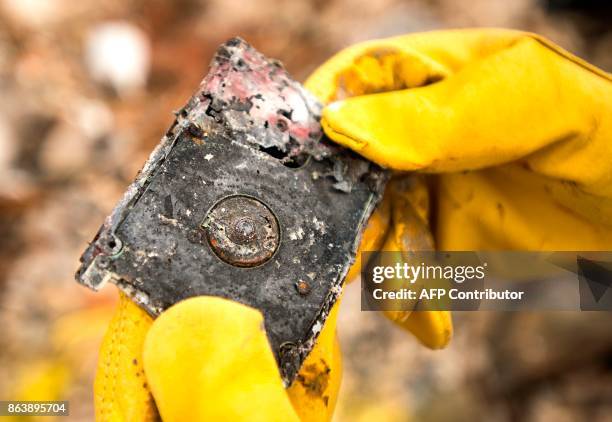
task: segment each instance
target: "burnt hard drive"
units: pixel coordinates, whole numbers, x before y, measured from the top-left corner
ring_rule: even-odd
[[[387,177],[386,171],[349,151],[331,143],[323,136],[319,121],[321,106],[301,85],[291,79],[279,63],[266,58],[241,39],[232,39],[219,48],[199,89],[177,116],[173,124],[84,253],[76,277],[79,282],[97,291],[111,281],[154,317],[181,300],[198,295],[220,296],[254,307],[263,313],[268,337],[286,385],[291,383],[303,361],[312,348],[331,308],[340,294],[343,280],[354,258],[365,224],[382,194]]]

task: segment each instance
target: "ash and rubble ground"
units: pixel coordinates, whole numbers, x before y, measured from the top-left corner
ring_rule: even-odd
[[[116,299],[112,287],[94,295],[72,281],[79,255],[172,121],[171,110],[178,109],[196,88],[217,45],[238,34],[268,55],[280,59],[295,78],[301,80],[322,61],[341,48],[361,40],[421,30],[473,26],[507,26],[540,32],[609,71],[612,66],[610,25],[576,12],[548,12],[541,1],[369,0],[292,1],[186,0],[74,1],[65,0],[0,0],[0,284],[0,398],[59,398],[71,400],[71,420],[92,420],[92,384],[98,346]],[[518,314],[468,313],[455,315],[456,338],[447,351],[429,352],[377,314],[359,312],[359,285],[353,284],[345,295],[339,328],[345,359],[345,374],[336,420],[469,420],[612,420],[612,335],[608,313]]]

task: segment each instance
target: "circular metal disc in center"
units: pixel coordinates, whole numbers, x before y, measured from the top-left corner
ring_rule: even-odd
[[[232,265],[242,267],[253,267],[262,264],[271,258],[278,247],[280,238],[279,227],[276,217],[266,205],[255,198],[239,195],[224,198],[215,204],[208,213],[202,225],[206,233],[209,244],[216,255],[224,261]]]

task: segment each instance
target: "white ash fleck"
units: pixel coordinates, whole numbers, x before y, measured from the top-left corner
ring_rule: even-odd
[[[186,209],[185,212],[186,216],[191,216],[192,212],[190,209]]]
[[[304,231],[302,227],[300,227],[295,231],[289,232],[289,238],[292,240],[299,240],[303,239],[304,235]]]
[[[210,161],[214,156],[215,155],[208,153],[210,154],[206,154],[204,158],[205,160]]]
[[[316,275],[316,273],[312,272],[308,273],[307,272],[307,276],[312,280],[314,280]]]
[[[314,216],[312,221],[315,226],[316,230],[318,230],[321,234],[325,234],[326,230],[326,226],[325,222],[316,218],[316,216]]]
[[[292,260],[293,263],[298,264],[301,262],[299,258],[295,257]]]
[[[140,264],[141,265],[145,265],[147,264],[149,260],[150,254],[143,250],[134,250],[134,255],[136,259]],[[136,267],[136,262],[135,265]]]

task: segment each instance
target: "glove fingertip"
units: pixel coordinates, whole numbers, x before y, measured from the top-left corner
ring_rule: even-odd
[[[322,127],[327,136],[336,142],[357,152],[360,152],[366,148],[368,144],[363,138],[357,137],[347,131],[346,125],[344,125],[340,122],[347,121],[346,117],[344,116],[343,105],[344,101],[337,101],[327,106],[323,111],[321,122]]]
[[[409,319],[404,323],[404,327],[410,331],[424,346],[434,350],[446,348],[452,338],[453,332],[451,317],[449,311],[417,311],[411,313]]]

